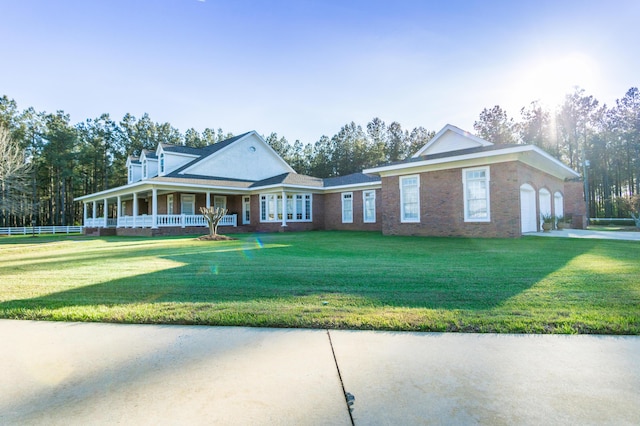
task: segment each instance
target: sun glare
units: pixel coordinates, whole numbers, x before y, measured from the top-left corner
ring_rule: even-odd
[[[573,92],[574,87],[578,86],[587,90],[592,89],[596,82],[597,69],[595,63],[586,54],[574,53],[565,56],[549,58],[540,58],[530,63],[521,70],[514,82],[515,87],[512,96],[517,97],[521,106],[526,106],[529,102],[538,100],[545,107],[554,108],[561,104],[566,94]]]

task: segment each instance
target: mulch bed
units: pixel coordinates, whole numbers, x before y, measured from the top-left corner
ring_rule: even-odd
[[[218,235],[218,234],[213,236],[209,235],[204,235],[197,238],[197,240],[202,241],[224,241],[237,240],[237,238],[230,237],[223,235]]]

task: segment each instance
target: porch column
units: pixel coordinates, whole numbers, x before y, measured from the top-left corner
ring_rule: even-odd
[[[158,228],[157,221],[157,210],[158,212],[157,203],[157,198],[158,193],[157,192],[157,188],[152,188],[152,229],[156,229]]]
[[[210,208],[211,204],[211,194],[208,190],[206,193],[206,207],[207,209]]]
[[[117,196],[117,202],[116,221],[116,227],[119,227],[119,218],[121,214],[122,203],[121,200],[121,196]]]
[[[108,226],[108,200],[105,198],[103,201],[103,207],[104,223],[104,227],[107,228]]]
[[[133,195],[133,222],[132,227],[135,228],[136,228],[136,222],[138,211],[138,202],[137,193],[134,192]]]
[[[286,219],[287,217],[287,213],[286,209],[287,205],[287,200],[286,193],[283,189],[282,194],[282,227],[286,227],[287,225]]]
[[[92,227],[96,227],[97,206],[97,205],[96,201],[93,201],[92,204]]]
[[[83,204],[83,225],[86,226],[87,218],[87,204],[85,201]]]

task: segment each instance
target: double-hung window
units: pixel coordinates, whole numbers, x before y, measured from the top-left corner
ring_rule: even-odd
[[[286,220],[294,222],[310,222],[312,219],[312,194],[287,194],[285,203],[286,213]],[[260,222],[277,222],[283,220],[282,201],[282,194],[260,194]]]
[[[464,213],[464,218],[465,222],[490,222],[490,196],[489,185],[490,181],[489,174],[489,167],[480,167],[482,168],[463,169]]]
[[[371,190],[367,191],[363,191],[363,223],[375,223],[376,221],[375,195],[375,190]]]
[[[342,193],[342,223],[353,223],[353,192]]]
[[[174,195],[172,194],[168,194],[167,197],[167,214],[169,215],[173,215],[174,213]]]
[[[161,153],[159,157],[159,163],[160,173],[162,176],[165,172],[165,158],[164,153]]]
[[[400,188],[401,222],[420,222],[420,210],[419,206],[420,202],[419,195],[419,175],[413,175],[409,176],[401,176],[399,182]]]

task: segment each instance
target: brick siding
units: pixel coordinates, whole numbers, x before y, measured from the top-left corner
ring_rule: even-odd
[[[376,223],[365,223],[363,211],[363,190],[345,191],[346,192],[352,192],[353,223],[342,223],[342,193],[329,193],[324,195],[325,202],[324,229],[331,230],[352,230],[375,231],[381,231],[382,227],[382,210],[381,189],[375,190],[376,218]]]
[[[514,161],[490,165],[490,222],[464,222],[464,213],[462,168],[419,173],[420,179],[420,223],[401,223],[399,176],[383,177],[382,202],[384,206],[382,221],[382,230],[385,235],[406,235],[476,237],[503,237],[512,238],[521,236],[520,207],[520,186],[525,183],[531,184],[537,191],[543,187],[548,189],[552,195],[557,191],[564,192],[564,181],[518,162]]]

